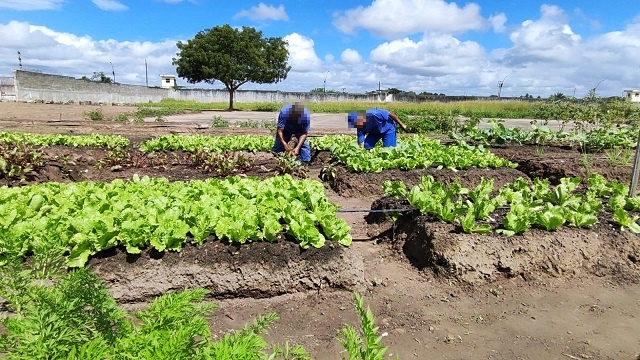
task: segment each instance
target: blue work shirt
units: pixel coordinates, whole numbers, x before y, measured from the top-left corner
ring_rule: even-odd
[[[357,130],[357,139],[359,144],[364,142],[366,135],[370,133],[377,134],[383,134],[391,131],[396,132],[396,127],[395,122],[389,115],[389,111],[382,109],[373,108],[366,111],[366,121],[363,127]]]
[[[308,133],[310,129],[310,114],[305,107],[301,116],[297,119],[293,118],[291,112],[292,105],[285,105],[281,110],[278,117],[277,127],[282,128],[285,133],[289,133],[293,134],[297,136],[304,133]]]

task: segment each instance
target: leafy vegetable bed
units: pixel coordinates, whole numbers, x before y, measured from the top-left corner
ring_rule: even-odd
[[[14,144],[20,143],[35,146],[40,146],[61,145],[73,147],[91,146],[104,147],[111,149],[121,148],[125,148],[129,146],[130,142],[127,138],[119,135],[102,135],[98,134],[86,135],[63,135],[55,134],[45,135],[24,133],[4,132],[0,132],[0,142]]]
[[[465,233],[476,233],[487,234],[493,231],[492,224],[497,210],[502,207],[508,210],[502,222],[502,227],[495,231],[509,236],[522,233],[534,226],[551,232],[566,224],[575,227],[590,227],[598,221],[598,215],[605,210],[613,214],[613,220],[619,225],[620,229],[640,233],[639,217],[628,212],[640,212],[640,196],[630,198],[624,195],[629,191],[628,186],[616,181],[606,181],[601,175],[593,174],[588,178],[588,188],[583,194],[576,191],[581,181],[579,178],[563,178],[557,186],[551,187],[548,180],[535,179],[531,186],[523,177],[499,189],[498,194],[492,197],[494,191],[492,179],[483,179],[473,191],[463,187],[456,181],[448,186],[434,181],[432,176],[423,177],[421,183],[408,191],[404,183],[388,181],[383,184],[386,194],[399,198],[404,198],[422,214],[432,215],[438,220],[451,223],[458,223]]]
[[[493,167],[508,167],[515,168],[516,164],[496,156],[483,148],[465,145],[443,145],[437,140],[418,135],[399,138],[397,146],[385,148],[380,145],[370,151],[366,151],[359,147],[353,136],[342,135],[326,136],[314,140],[314,146],[321,150],[330,150],[333,155],[351,171],[356,172],[372,172],[376,173],[390,169],[400,169],[405,170],[438,167],[452,169],[465,169],[473,166],[482,168]]]
[[[336,217],[337,206],[327,200],[321,183],[308,180],[295,180],[290,175],[265,179],[231,177],[224,180],[210,179],[204,181],[172,182],[162,178],[135,177],[132,181],[62,183],[53,183],[15,188],[0,188],[0,257],[24,255],[58,247],[71,249],[66,263],[72,267],[82,267],[89,256],[121,244],[130,253],[138,253],[149,244],[158,251],[181,250],[187,238],[198,245],[212,235],[218,239],[241,243],[248,241],[274,241],[287,233],[304,248],[309,246],[323,247],[326,238],[347,246],[351,243],[350,228],[344,221]]]

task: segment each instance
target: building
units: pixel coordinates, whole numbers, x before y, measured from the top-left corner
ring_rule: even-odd
[[[627,94],[626,97],[627,100],[636,103],[640,103],[640,90],[625,90],[623,91]]]
[[[176,84],[176,79],[175,81],[176,76],[174,75],[160,75],[161,79],[161,87],[164,88],[175,88]]]

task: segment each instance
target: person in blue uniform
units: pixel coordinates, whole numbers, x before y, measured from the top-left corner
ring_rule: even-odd
[[[406,127],[396,114],[383,109],[374,108],[361,112],[352,112],[348,114],[348,118],[349,128],[357,128],[357,141],[360,146],[368,150],[374,148],[377,142],[381,140],[384,147],[396,147],[396,124],[406,131]]]
[[[299,157],[301,162],[306,163],[310,162],[311,158],[311,150],[307,138],[310,127],[310,113],[301,103],[297,102],[296,103],[285,105],[281,110],[278,117],[276,137],[272,151],[279,153],[285,152]],[[295,136],[298,144],[294,147],[289,146],[292,136]]]

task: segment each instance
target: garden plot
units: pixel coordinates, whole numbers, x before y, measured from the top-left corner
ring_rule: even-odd
[[[579,342],[577,329],[567,338],[568,326],[536,332],[525,322],[489,309],[495,306],[520,314],[521,302],[531,304],[530,292],[537,293],[554,282],[578,279],[579,285],[563,284],[577,295],[590,297],[588,290],[600,286],[597,279],[605,279],[616,286],[633,286],[628,290],[606,288],[621,297],[615,302],[610,298],[588,299],[594,303],[605,301],[609,309],[632,310],[639,270],[638,235],[620,229],[611,216],[603,215],[596,224],[586,229],[563,226],[550,232],[535,227],[521,235],[463,233],[457,223],[446,223],[430,215],[421,215],[416,211],[395,218],[373,212],[361,226],[373,242],[359,242],[347,247],[341,245],[303,248],[286,237],[275,243],[255,242],[240,245],[218,241],[207,241],[201,245],[186,243],[180,252],[145,249],[139,254],[129,254],[123,246],[101,251],[90,257],[87,265],[104,278],[111,292],[122,302],[134,304],[170,290],[194,287],[208,287],[227,306],[225,312],[213,318],[220,327],[232,326],[265,309],[277,309],[289,320],[271,331],[277,339],[290,339],[303,344],[321,359],[339,352],[332,340],[341,322],[355,320],[343,310],[351,307],[351,297],[339,290],[365,290],[375,313],[380,313],[381,331],[387,331],[392,353],[407,357],[435,349],[454,357],[463,354],[490,354],[494,348],[511,355],[519,352],[503,343],[506,333],[533,334],[519,341],[518,347],[536,351],[544,347],[543,356],[553,357],[568,349],[571,353],[604,358],[621,352],[633,354],[633,339],[629,338],[626,346],[605,345],[606,338],[590,346]],[[479,185],[481,178],[493,179],[496,190],[520,178],[549,177],[553,185],[566,176],[578,176],[587,181],[578,151],[545,146],[540,157],[536,147],[491,148],[491,152],[510,161],[514,166],[481,167],[474,165],[458,168],[444,164],[432,164],[428,168],[384,169],[377,172],[357,172],[332,158],[330,149],[314,150],[314,161],[297,177],[321,181],[330,199],[361,199],[375,209],[411,207],[407,202],[386,196],[383,187],[385,181],[402,181],[410,189],[428,175],[447,185],[455,181],[470,189]],[[42,183],[53,180],[60,182],[127,180],[135,175],[166,178],[177,181],[222,179],[228,176],[270,178],[287,171],[273,155],[260,149],[256,153],[241,151],[228,152],[226,159],[236,163],[239,155],[249,158],[254,165],[245,168],[234,166],[230,173],[216,170],[224,167],[198,163],[192,151],[167,149],[151,153],[140,150],[140,143],[153,137],[130,137],[133,146],[122,154],[107,148],[54,145],[43,148],[45,162],[32,175],[2,183],[13,186]],[[593,157],[590,162],[608,179],[624,181],[631,168]],[[563,310],[554,312],[542,302],[537,304],[539,311],[529,308],[526,318],[536,317],[540,322],[561,315]],[[599,323],[604,330],[609,326],[586,310],[575,321]],[[523,323],[514,329],[497,321],[503,315]],[[468,334],[458,323],[471,320],[476,335]],[[567,294],[565,301],[577,307],[588,304]],[[322,169],[330,163],[334,169],[321,179]],[[498,225],[506,214],[504,210],[493,217]],[[526,286],[525,295],[518,295],[516,286]],[[562,165],[573,158],[573,167]],[[285,293],[292,297],[270,298]],[[618,325],[628,319],[618,318]],[[459,310],[466,304],[469,311]]]

